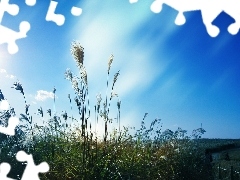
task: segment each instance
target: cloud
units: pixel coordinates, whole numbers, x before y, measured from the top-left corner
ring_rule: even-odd
[[[4,69],[0,69],[0,73],[6,73],[8,72]]]
[[[16,76],[12,75],[6,75],[6,77],[12,79],[16,78]]]
[[[8,78],[13,79],[17,77],[11,74],[8,74],[6,70],[4,69],[0,69],[0,73],[6,74],[5,75],[5,77]]]
[[[40,91],[37,91],[37,95],[35,97],[36,100],[39,101],[44,101],[49,98],[53,99],[54,98],[54,94],[55,93],[42,90],[38,90]]]

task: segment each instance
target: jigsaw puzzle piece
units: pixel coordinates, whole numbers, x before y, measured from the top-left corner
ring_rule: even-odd
[[[27,33],[30,29],[30,24],[28,22],[24,21],[20,23],[19,28],[19,32],[13,31],[13,30],[1,25],[0,26],[0,44],[7,43],[8,45],[8,52],[11,54],[16,54],[14,53],[18,52],[18,46],[17,46],[15,41],[18,39],[19,39],[27,37]]]
[[[209,7],[205,6],[205,8],[201,9],[202,19],[208,33],[211,37],[216,37],[219,33],[220,31],[218,27],[212,24],[212,23],[217,16],[222,12],[222,9],[220,8],[211,8],[211,4]]]
[[[4,99],[5,100],[0,100],[0,110],[8,110],[9,109],[9,105],[8,101]]]
[[[7,135],[11,135],[11,136],[15,135],[15,129],[16,127],[19,123],[19,119],[16,117],[10,117],[8,121],[8,125],[9,126],[5,127],[0,126],[0,133],[6,134]]]
[[[151,5],[150,9],[155,13],[159,13],[162,9],[163,4],[165,4],[169,6],[178,11],[178,14],[175,20],[175,24],[178,25],[183,25],[186,21],[185,16],[182,14],[185,12],[200,10],[202,15],[202,19],[207,31],[210,36],[215,37],[219,34],[220,31],[218,27],[212,24],[212,23],[217,16],[223,11],[224,4],[222,3],[226,2],[221,0],[219,1],[210,1],[212,2],[206,1],[202,1],[186,0],[182,1],[174,0],[155,0]],[[235,30],[235,25],[234,25],[229,29],[233,31]]]
[[[64,15],[60,14],[55,14],[55,10],[57,6],[58,2],[54,1],[50,1],[50,3],[48,11],[46,17],[46,21],[52,21],[54,22],[59,26],[63,25],[65,21],[65,19]]]
[[[10,171],[11,167],[10,164],[4,162],[0,164],[0,180],[17,180],[15,179],[14,179],[7,177],[7,175]]]
[[[16,127],[19,123],[19,119],[16,117],[10,117],[8,121],[8,127],[1,127],[0,125],[0,133],[6,134],[7,135],[11,135],[11,136],[15,135],[15,129]],[[5,100],[1,100],[0,103],[0,110],[8,110],[10,106],[9,105],[8,101],[4,99]]]
[[[58,4],[58,2],[54,1],[51,0],[50,3],[46,17],[46,21],[51,21],[55,22],[58,26],[62,26],[64,24],[65,20],[65,16],[61,14],[55,14],[55,11]],[[73,6],[71,9],[71,14],[74,16],[80,16],[82,13],[82,9],[78,7]]]
[[[38,176],[39,173],[45,173],[49,171],[49,165],[45,162],[43,162],[36,166],[34,162],[33,158],[31,154],[28,154],[23,151],[19,151],[16,155],[16,159],[20,162],[23,162],[27,161],[27,165],[22,176],[21,180],[29,180],[30,176],[31,178],[31,180],[40,180]]]
[[[9,4],[9,0],[1,0],[0,5],[0,23],[1,23],[4,13],[7,12],[11,15],[14,16],[18,14],[19,12],[19,7],[15,4]]]
[[[233,18],[234,18],[235,22],[229,25],[228,30],[229,33],[233,35],[235,35],[239,32],[240,24],[240,13],[238,8],[234,8],[230,7],[229,8],[224,10],[225,12]],[[240,3],[239,2],[237,6],[236,4],[236,7],[240,7]]]

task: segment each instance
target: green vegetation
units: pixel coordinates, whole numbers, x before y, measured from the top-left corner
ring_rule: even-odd
[[[45,126],[40,126],[33,123],[32,117],[29,113],[29,106],[26,102],[23,88],[20,83],[14,83],[14,88],[19,91],[23,95],[25,102],[25,113],[20,114],[20,124],[15,131],[15,136],[8,136],[0,133],[0,162],[10,162],[12,169],[8,176],[19,180],[26,165],[16,161],[15,156],[18,151],[22,150],[33,155],[36,164],[46,161],[50,167],[49,173],[39,174],[40,179],[62,180],[97,179],[156,179],[167,180],[174,179],[179,180],[183,179],[188,180],[192,179],[197,180],[202,180],[213,179],[211,165],[206,163],[205,152],[205,146],[201,143],[200,138],[205,131],[201,128],[194,130],[191,136],[188,136],[186,131],[179,128],[175,131],[169,130],[161,131],[161,119],[155,119],[151,124],[149,128],[145,126],[146,113],[141,123],[141,128],[134,133],[130,133],[130,127],[125,127],[121,128],[120,119],[120,109],[121,101],[117,102],[118,117],[117,117],[118,127],[112,132],[108,130],[108,126],[113,121],[109,116],[111,101],[118,95],[113,92],[115,84],[119,75],[119,70],[114,76],[111,88],[111,95],[102,101],[101,95],[97,95],[97,103],[94,107],[95,111],[95,122],[89,122],[90,113],[89,106],[87,73],[83,63],[84,54],[83,49],[78,42],[72,42],[71,52],[75,60],[80,72],[80,77],[76,76],[67,68],[65,75],[66,79],[70,81],[75,93],[74,101],[78,111],[78,117],[69,116],[66,112],[58,116],[49,109],[46,111],[48,115],[45,114],[42,108],[37,109],[40,117],[46,116],[50,117]],[[6,126],[9,117],[15,116],[15,110],[12,108],[0,112],[0,125]],[[104,120],[105,126],[103,138],[99,138],[92,128],[92,124]],[[109,87],[109,74],[113,60],[113,56],[111,56],[108,63],[107,82],[107,90]],[[69,94],[68,98],[71,105],[73,100]],[[3,95],[0,91],[0,100],[4,99]],[[75,122],[74,126],[67,121]],[[53,90],[54,96],[56,89]]]

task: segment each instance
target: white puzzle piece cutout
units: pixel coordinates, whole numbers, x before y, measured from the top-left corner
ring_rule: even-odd
[[[78,7],[73,6],[71,9],[71,14],[75,16],[80,16],[82,13],[82,9]]]
[[[202,19],[205,26],[208,34],[212,37],[216,37],[219,33],[220,31],[218,27],[212,24],[212,23],[217,17],[221,12],[224,12],[230,16],[236,21],[228,26],[228,31],[230,34],[235,35],[239,32],[240,26],[240,1],[238,0],[210,0],[212,1],[206,0],[156,0],[152,3],[150,8],[152,12],[157,13],[161,12],[162,7],[163,3],[169,6],[178,11],[178,14],[175,20],[175,24],[177,25],[181,25],[185,24],[186,20],[184,14],[183,15],[184,12],[195,11],[200,10],[202,15]],[[138,0],[129,0],[130,3],[134,3],[138,2]]]
[[[49,171],[49,165],[45,162],[40,163],[39,165],[35,165],[33,158],[31,154],[28,154],[23,151],[19,151],[16,155],[16,159],[20,162],[27,162],[27,164],[23,174],[21,180],[40,180],[38,174],[41,173],[45,173]]]
[[[0,180],[17,180],[15,179],[14,179],[7,177],[8,173],[9,173],[11,168],[10,164],[9,164],[5,162],[4,162],[0,164]]]
[[[15,135],[15,129],[18,124],[19,124],[19,120],[18,118],[14,116],[15,117],[10,117],[8,121],[8,125],[9,126],[5,127],[0,126],[0,133],[1,133],[12,136]],[[9,108],[9,104],[7,100],[3,100],[1,101],[0,102],[0,110],[8,110]]]
[[[8,101],[4,99],[5,100],[1,100],[0,103],[0,110],[8,110],[10,107]]]
[[[58,26],[62,26],[64,24],[65,20],[65,16],[61,14],[56,14],[55,11],[58,4],[58,2],[54,1],[51,0],[50,3],[47,14],[45,19],[47,20],[45,21],[50,21],[55,22]],[[74,16],[80,16],[82,13],[82,9],[78,7],[73,6],[71,9],[71,14]]]
[[[21,21],[19,28],[19,32],[16,32],[11,29],[8,28],[4,26],[0,25],[0,44],[7,43],[8,43],[8,51],[10,54],[14,54],[17,53],[19,48],[18,47],[15,41],[18,39],[24,38],[27,37],[27,33],[30,29],[30,24],[28,22],[24,21],[22,23]]]
[[[9,126],[5,127],[0,126],[0,133],[2,133],[8,135],[14,136],[15,134],[15,129],[18,124],[19,124],[19,120],[18,118],[14,116],[15,117],[10,117],[8,121],[8,125]]]
[[[48,11],[45,19],[47,20],[45,21],[52,21],[54,22],[59,26],[63,25],[65,21],[65,19],[64,15],[60,14],[55,14],[55,10],[57,6],[58,2],[54,1],[51,0],[50,3]]]
[[[22,21],[19,26],[19,32],[14,31],[11,29],[2,25],[1,23],[5,12],[9,13],[10,15],[15,16],[19,13],[19,7],[15,4],[9,4],[9,0],[1,0],[0,3],[0,44],[8,43],[8,52],[11,54],[16,54],[14,53],[18,52],[18,47],[15,41],[19,39],[21,39],[27,37],[27,33],[30,29],[30,24],[26,21]],[[37,0],[25,0],[25,3],[30,6],[31,6],[35,5],[36,1]]]
[[[237,34],[239,30],[240,26],[240,0],[210,0],[212,1],[206,0],[155,0],[151,5],[150,9],[155,13],[159,13],[162,9],[162,5],[165,4],[173,8],[178,11],[178,14],[175,20],[175,24],[179,25],[183,25],[186,21],[185,17],[183,13],[186,12],[200,10],[202,15],[202,19],[208,33],[211,37],[216,37],[219,33],[220,31],[218,27],[212,24],[212,23],[221,12],[225,12],[226,13],[233,18],[234,18],[235,22],[228,26],[228,32],[233,35]]]

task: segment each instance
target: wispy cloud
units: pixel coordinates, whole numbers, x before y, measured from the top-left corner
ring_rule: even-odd
[[[4,69],[0,69],[0,73],[6,73],[8,72]]]
[[[8,78],[13,79],[17,77],[11,74],[8,74],[6,70],[4,69],[0,69],[0,73],[4,74],[6,78]]]
[[[16,76],[12,75],[6,75],[6,77],[12,79],[16,78]]]
[[[45,91],[43,90],[39,90],[38,92],[37,90],[37,95],[35,97],[36,100],[39,101],[44,101],[50,98],[51,99],[55,98],[54,97],[54,93],[52,92]]]

